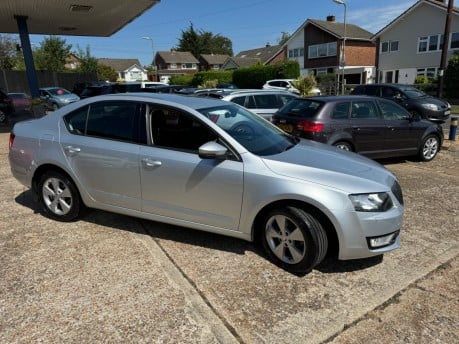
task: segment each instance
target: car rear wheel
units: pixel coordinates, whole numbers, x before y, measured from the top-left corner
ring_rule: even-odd
[[[347,142],[343,141],[340,141],[333,144],[333,145],[338,148],[344,150],[349,151],[353,151],[352,145]]]
[[[41,178],[38,186],[40,202],[44,213],[51,218],[66,222],[74,220],[79,216],[84,205],[81,201],[80,196],[76,187],[72,181],[65,175],[55,171],[48,171]]]
[[[6,113],[0,110],[0,123],[6,123],[7,117]]]
[[[424,139],[423,143],[419,152],[419,156],[422,161],[429,161],[433,159],[437,154],[440,148],[440,141],[438,137],[434,135],[429,135]]]
[[[283,208],[272,210],[264,217],[263,226],[262,245],[269,258],[275,263],[287,271],[294,272],[308,273],[318,264],[322,261],[327,251],[328,245],[327,235],[320,222],[311,214],[301,209],[294,207],[283,207]]]

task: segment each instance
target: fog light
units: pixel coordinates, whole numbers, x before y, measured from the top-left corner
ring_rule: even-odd
[[[391,245],[394,243],[399,233],[399,231],[397,231],[383,236],[375,237],[371,237],[367,238],[368,244],[370,249],[380,248]]]

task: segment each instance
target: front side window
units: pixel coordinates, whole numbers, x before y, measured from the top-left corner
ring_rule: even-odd
[[[378,103],[381,109],[382,114],[384,119],[387,120],[404,120],[409,118],[409,115],[406,110],[405,110],[399,106],[398,107],[395,103],[382,100],[378,100]]]
[[[151,105],[149,111],[151,127],[151,140],[155,146],[163,147],[197,153],[200,146],[207,142],[217,140],[217,135],[210,130],[207,126],[192,116],[181,110],[173,108]]]

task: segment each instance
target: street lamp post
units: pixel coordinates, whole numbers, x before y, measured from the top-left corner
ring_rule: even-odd
[[[332,1],[336,3],[344,6],[344,30],[343,41],[341,49],[340,63],[342,70],[342,71],[341,94],[344,95],[344,78],[345,70],[344,72],[345,64],[345,55],[346,35],[346,18],[347,6],[344,0],[334,0]]]
[[[151,65],[153,69],[155,78],[156,78],[155,71],[156,69],[154,65],[154,46],[152,38],[148,36],[144,36],[143,38],[142,36],[142,39],[149,40],[151,42],[152,56],[152,60]]]

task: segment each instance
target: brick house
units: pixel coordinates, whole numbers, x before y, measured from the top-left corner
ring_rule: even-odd
[[[222,54],[202,54],[199,58],[199,69],[202,71],[207,71],[211,70],[216,71],[221,70],[223,65],[229,56],[230,55]]]
[[[183,52],[172,50],[170,51],[158,51],[155,56],[153,63],[156,68],[156,73],[158,80],[169,80],[170,77],[176,75],[194,74],[194,73],[198,72],[199,62],[193,55],[191,52]]]
[[[307,19],[302,26],[297,29],[287,42],[283,45],[289,60],[297,60],[300,66],[301,75],[305,75],[311,73],[317,75],[329,73],[336,73],[341,79],[342,71],[340,64],[340,53],[345,37],[345,57],[344,76],[346,84],[356,84],[372,82],[376,76],[376,46],[372,39],[373,34],[353,24],[346,24],[346,35],[344,38],[344,23],[335,22],[335,16],[328,16],[327,20]]]

